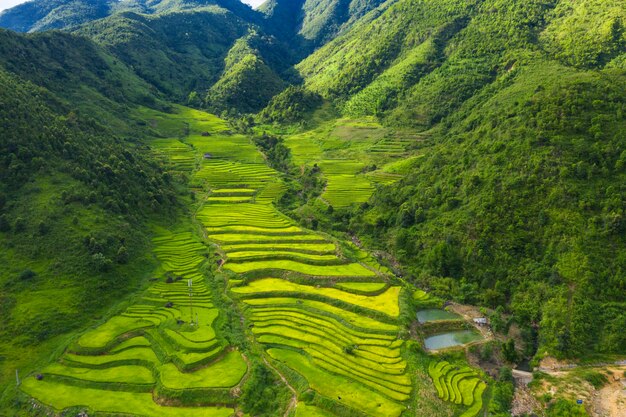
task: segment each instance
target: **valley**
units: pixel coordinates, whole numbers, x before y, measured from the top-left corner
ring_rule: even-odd
[[[209,114],[178,107],[173,115],[145,110],[136,113],[169,139],[155,139],[149,142],[155,155],[174,172],[185,176],[195,198],[188,203],[189,217],[176,220],[169,225],[154,226],[153,252],[159,265],[142,293],[124,310],[78,336],[55,362],[33,372],[21,382],[20,390],[43,405],[58,410],[83,408],[100,413],[137,413],[147,416],[228,416],[240,408],[238,400],[255,363],[266,361],[297,391],[298,404],[292,411],[297,416],[399,416],[409,409],[438,410],[428,372],[430,359],[407,340],[406,324],[413,312],[410,288],[364,250],[321,232],[305,229],[279,211],[274,204],[285,191],[283,175],[267,166],[263,157],[248,136],[230,133],[227,123]],[[223,301],[216,303],[214,299],[224,297],[232,301],[240,317],[228,317]],[[359,143],[359,155],[365,155],[378,144],[380,137],[367,143]],[[305,162],[327,166],[320,151]],[[328,170],[329,183],[349,174]],[[449,410],[474,404],[470,398]],[[189,134],[177,137],[186,125]],[[479,405],[465,415],[476,415]],[[289,411],[285,402],[276,406]],[[343,147],[349,149],[350,142],[344,139]],[[233,344],[238,332],[243,339]],[[377,131],[364,123],[367,132]],[[328,201],[328,188],[321,198]],[[223,326],[227,319],[236,322]]]
[[[0,264],[0,417],[88,416],[329,417],[524,417],[622,417],[625,398],[626,305],[626,0],[267,0],[255,10],[239,0],[31,0],[0,12]]]

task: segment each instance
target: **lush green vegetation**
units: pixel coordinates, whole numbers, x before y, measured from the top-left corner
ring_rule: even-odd
[[[268,0],[260,7],[260,11],[264,13],[267,20],[269,28],[277,32],[284,37],[296,42],[300,49],[306,51],[311,48],[327,42],[356,23],[359,18],[382,3],[382,0],[332,0],[328,1],[310,0],[295,0],[291,1],[279,0]]]
[[[34,2],[28,2],[5,11],[0,18],[0,27],[5,27],[20,32],[30,32],[54,29],[70,29],[79,25],[99,19],[121,12],[131,12],[151,14],[158,14],[198,8],[204,6],[217,6],[249,20],[254,19],[254,14],[248,6],[236,0],[138,0],[130,2],[120,2],[116,0],[52,0],[44,3]]]
[[[0,274],[0,414],[57,413],[84,408],[101,414],[305,416],[368,416],[508,414],[514,390],[507,367],[496,381],[467,365],[459,349],[434,360],[418,345],[429,329],[458,330],[461,320],[414,325],[416,310],[441,308],[446,299],[484,307],[494,331],[509,336],[496,353],[509,363],[552,355],[567,359],[626,352],[625,166],[626,12],[620,0],[394,0],[270,0],[257,12],[235,0],[100,1],[56,0],[25,4],[0,15],[0,25],[23,31],[64,30],[23,35],[0,29],[0,259],[6,267]],[[606,374],[582,367],[567,374],[573,383],[598,390],[608,382]],[[559,396],[544,399],[547,415],[584,415],[584,409]],[[23,380],[19,388],[10,383],[17,367]],[[37,412],[30,398],[43,404]]]
[[[411,158],[382,169],[387,174],[398,168],[409,175],[382,185],[367,204],[334,213],[314,204],[299,213],[310,222],[356,233],[370,247],[392,252],[416,284],[438,295],[494,308],[501,306],[521,325],[530,356],[539,345],[542,353],[575,357],[591,352],[623,352],[626,346],[620,328],[624,321],[624,298],[623,157],[623,83],[621,11],[611,2],[507,2],[492,0],[477,5],[470,1],[400,1],[389,5],[379,16],[366,19],[343,36],[333,40],[298,65],[308,88],[331,100],[346,114],[375,114],[390,124],[432,130],[410,143]],[[299,155],[320,154],[304,143],[324,144],[326,139],[321,128],[286,139],[298,164]],[[353,189],[358,191],[360,178],[353,176]],[[326,188],[333,192],[331,175]]]
[[[386,242],[399,259],[412,266],[409,270],[419,284],[432,289],[438,295],[452,295],[462,302],[481,303],[491,307],[505,305],[519,323],[528,328],[528,343],[533,344],[531,324],[541,322],[540,343],[543,348],[558,355],[576,356],[590,351],[613,352],[623,351],[625,341],[617,327],[623,320],[623,258],[619,249],[624,246],[621,207],[624,199],[614,184],[623,182],[620,145],[621,80],[613,76],[588,73],[584,76],[554,64],[550,73],[546,68],[521,70],[516,83],[479,105],[475,102],[452,124],[447,137],[454,138],[428,144],[425,158],[414,164],[413,171],[400,185],[381,190],[373,201],[373,206],[356,211],[350,226],[373,242]],[[528,126],[541,126],[540,137],[534,129]],[[588,145],[597,150],[590,153]]]
[[[272,98],[267,106],[259,114],[260,120],[265,123],[288,124],[299,122],[303,120],[322,104],[322,100],[320,96],[309,91],[301,87],[289,86],[283,91]]]
[[[10,75],[3,67],[0,71],[0,150],[0,258],[6,267],[0,274],[0,309],[3,319],[0,325],[0,380],[4,390],[15,377],[16,367],[23,374],[29,373],[63,343],[68,333],[91,323],[113,303],[125,297],[145,279],[155,264],[149,256],[148,224],[153,216],[175,213],[176,197],[170,180],[159,164],[141,150],[136,142],[119,137],[91,115],[80,113],[52,91],[20,78],[25,70]],[[2,54],[19,53],[20,59],[5,61],[12,70],[26,61],[19,51],[28,50],[27,43],[3,32]],[[48,35],[32,40],[32,44],[48,38],[50,53],[62,47],[64,36]],[[45,85],[51,89],[61,88],[60,79],[52,80]],[[84,92],[90,91],[90,78],[85,78]],[[34,69],[29,75],[36,81],[40,73]],[[87,65],[83,70],[86,75],[94,67]],[[81,52],[89,57],[90,49]],[[11,389],[6,396],[15,394]]]

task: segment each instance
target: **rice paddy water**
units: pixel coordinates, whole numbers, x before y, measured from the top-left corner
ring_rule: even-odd
[[[482,339],[482,337],[478,332],[471,330],[459,330],[430,336],[425,339],[424,342],[425,348],[431,350],[435,350],[468,344]]]

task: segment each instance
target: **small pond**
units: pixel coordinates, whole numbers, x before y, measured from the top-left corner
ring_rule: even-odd
[[[433,350],[441,349],[456,346],[462,345],[482,339],[482,336],[477,332],[470,330],[461,330],[430,336],[425,339],[425,345],[426,349]]]
[[[421,310],[417,312],[417,318],[420,323],[435,321],[450,320],[455,320],[460,319],[460,316],[442,309],[424,309],[426,310]]]

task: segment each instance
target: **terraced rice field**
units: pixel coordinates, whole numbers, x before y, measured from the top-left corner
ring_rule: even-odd
[[[385,154],[393,156],[401,156],[405,154],[409,146],[415,142],[416,137],[396,135],[398,136],[388,136],[382,139],[372,146],[369,150],[369,152],[374,153]]]
[[[327,186],[321,197],[334,207],[346,207],[354,203],[362,203],[368,200],[374,190],[372,183],[364,175],[356,175],[366,166],[362,163],[351,160],[326,160],[319,164],[327,180]]]
[[[151,284],[141,298],[122,312],[81,335],[58,361],[41,370],[42,381],[31,376],[23,381],[22,390],[41,402],[58,410],[70,407],[86,407],[96,412],[129,414],[147,416],[204,416],[226,417],[232,414],[236,399],[231,394],[231,389],[239,384],[247,372],[247,364],[240,353],[229,349],[216,333],[213,325],[220,312],[212,304],[212,295],[201,272],[207,249],[191,232],[172,232],[160,230],[154,240],[156,257],[160,262],[163,278]],[[192,282],[193,306],[190,302],[188,281]],[[184,400],[180,400],[182,390],[193,390]],[[163,407],[161,403],[171,403],[175,399],[176,407]],[[202,409],[185,407],[185,401],[190,405],[203,405]],[[234,404],[228,408],[222,404]]]
[[[190,146],[175,138],[170,139],[154,139],[150,144],[153,151],[164,163],[170,170],[185,172],[190,172],[196,167],[196,154]]]
[[[412,381],[401,353],[403,342],[397,338],[398,327],[400,287],[388,285],[382,268],[372,258],[355,248],[347,257],[333,238],[301,228],[270,204],[281,192],[279,174],[267,168],[255,165],[250,146],[232,136],[242,154],[230,151],[220,154],[218,159],[205,159],[194,178],[213,191],[195,216],[205,228],[208,239],[215,243],[223,258],[221,269],[231,275],[230,294],[243,305],[251,337],[266,348],[267,356],[276,366],[290,369],[304,379],[310,388],[330,400],[372,416],[398,416],[405,409],[412,392]],[[325,162],[326,174],[334,173],[339,179],[344,172],[350,173],[336,190],[329,190],[337,196],[333,203],[367,200],[373,188],[363,176],[363,190],[355,189],[353,174],[362,168],[362,164],[351,161]],[[297,407],[297,416],[335,416],[331,411],[305,404]],[[210,198],[214,196],[236,196],[239,201]],[[194,146],[206,153],[210,150],[196,141]]]
[[[429,366],[429,372],[439,396],[442,400],[469,407],[460,417],[475,417],[481,410],[483,406],[482,396],[486,386],[478,374],[474,369],[464,366],[456,366],[445,361],[439,362],[431,362]]]
[[[298,166],[318,164],[327,183],[326,189],[321,197],[326,203],[336,208],[343,208],[365,202],[371,197],[377,185],[383,186],[391,184],[403,178],[406,172],[394,169],[393,165],[399,162],[398,158],[408,156],[411,145],[423,138],[403,132],[391,132],[369,118],[362,119],[342,119],[329,124],[325,124],[314,130],[286,137],[285,142],[291,151],[293,160]],[[389,170],[385,169],[388,165],[393,167]]]
[[[258,346],[262,357],[297,390],[296,417],[340,417],[346,415],[381,417],[398,417],[409,408],[417,394],[415,373],[410,371],[400,323],[402,289],[391,280],[391,273],[368,254],[350,242],[341,242],[327,235],[302,228],[272,205],[286,189],[279,173],[268,167],[252,142],[244,136],[228,134],[226,124],[211,115],[179,107],[175,116],[144,109],[139,113],[166,136],[179,139],[156,139],[152,149],[175,171],[185,172],[190,184],[203,198],[194,209],[194,219],[204,231],[202,240],[188,228],[179,230],[155,229],[154,254],[160,266],[146,291],[118,314],[81,334],[56,362],[41,370],[42,380],[29,376],[20,388],[35,399],[57,410],[80,406],[107,415],[227,417],[241,410],[237,406],[239,390],[247,375],[249,359],[227,345],[215,327],[220,316],[204,273],[215,255],[219,255],[217,278],[228,280],[227,295],[237,303],[248,340]],[[339,155],[342,159],[326,159],[323,154],[345,146],[354,132],[365,135],[362,143],[353,145],[363,152],[382,139],[376,127],[355,124],[347,127],[324,142],[304,144],[301,150],[316,151],[329,184],[323,197],[338,207],[368,200],[376,180],[360,173],[365,164],[354,155]],[[433,365],[432,374],[442,399],[470,407],[465,416],[479,405],[484,383],[464,369],[459,377],[444,366]],[[416,293],[416,302],[428,296]],[[193,299],[188,295],[192,282]]]

